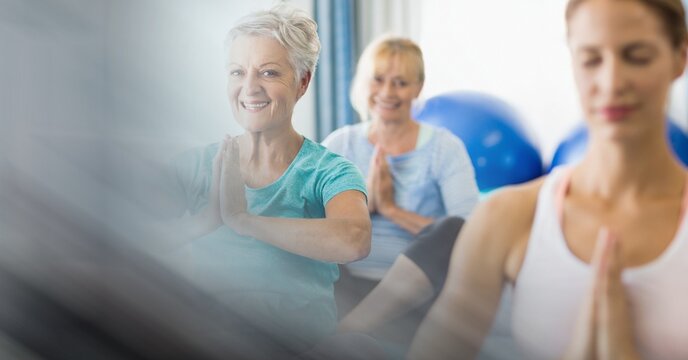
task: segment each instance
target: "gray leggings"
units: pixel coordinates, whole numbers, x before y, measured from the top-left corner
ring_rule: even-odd
[[[436,294],[441,290],[445,282],[452,250],[454,244],[459,233],[465,221],[459,217],[450,216],[439,219],[426,227],[416,236],[416,239],[413,243],[403,254],[416,264],[425,274],[431,282]]]

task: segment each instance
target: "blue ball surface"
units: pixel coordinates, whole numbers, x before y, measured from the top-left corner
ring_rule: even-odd
[[[423,104],[414,109],[414,118],[419,121],[448,129],[463,141],[475,169],[478,186],[481,192],[487,192],[502,186],[521,183],[538,177],[543,174],[543,162],[539,151],[530,137],[524,124],[513,108],[501,100],[493,96],[479,93],[462,91],[443,94],[430,98]]]

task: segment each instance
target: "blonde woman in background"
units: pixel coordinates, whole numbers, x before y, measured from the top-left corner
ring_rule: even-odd
[[[410,267],[413,273],[422,274],[415,263],[401,254],[413,243],[425,228],[424,237],[440,240],[446,259],[425,258],[426,262],[448,263],[448,254],[462,221],[458,217],[467,218],[478,201],[478,190],[471,161],[461,140],[446,130],[417,122],[412,117],[412,106],[422,90],[425,78],[423,56],[419,46],[409,39],[394,37],[383,37],[369,44],[359,61],[351,92],[352,103],[363,121],[355,125],[344,127],[335,131],[322,142],[325,146],[352,161],[367,178],[368,204],[372,222],[372,242],[371,253],[367,258],[347,265],[349,276],[344,272],[337,286],[337,298],[340,311],[343,315],[356,304],[379,282],[395,261],[399,260],[401,267]],[[365,311],[357,319],[364,320],[369,312]],[[359,330],[370,330],[363,327],[351,326]],[[439,270],[442,280],[446,270]],[[359,322],[351,318],[350,325]]]

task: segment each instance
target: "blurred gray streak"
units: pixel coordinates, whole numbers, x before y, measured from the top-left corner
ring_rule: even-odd
[[[154,95],[155,86],[136,76],[145,73],[145,66],[122,60],[120,45],[138,34],[126,31],[129,17],[147,2],[90,0],[0,0],[0,358],[107,359],[208,359],[258,357],[245,333],[260,337],[262,332],[221,306],[144,251],[154,235],[148,225],[165,215],[165,165],[158,148],[175,147],[156,138],[159,117],[165,117],[164,95]],[[286,353],[277,343],[270,350]]]

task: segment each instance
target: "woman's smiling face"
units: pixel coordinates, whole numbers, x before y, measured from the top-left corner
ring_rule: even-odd
[[[423,85],[419,78],[420,77],[410,64],[403,63],[404,58],[398,55],[393,55],[376,59],[375,68],[372,78],[369,84],[369,89],[368,108],[372,118],[376,120],[399,120],[410,119],[412,103],[419,95]]]
[[[308,77],[296,82],[295,72],[289,60],[289,55],[287,51],[277,40],[262,36],[239,36],[232,42],[228,67],[228,95],[235,118],[246,131],[253,132],[280,131],[291,127],[291,119],[294,107],[299,98],[304,94],[308,84]]]

